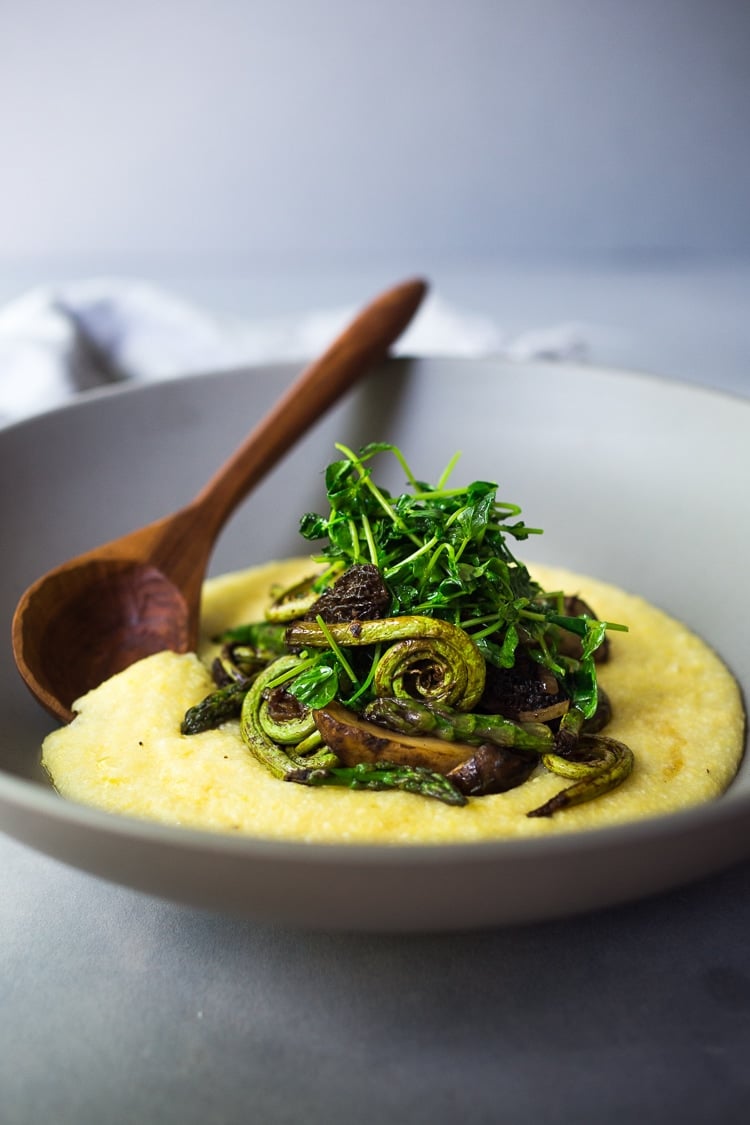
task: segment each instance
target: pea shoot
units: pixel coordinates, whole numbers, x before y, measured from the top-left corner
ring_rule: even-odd
[[[240,713],[240,731],[250,751],[279,778],[310,786],[401,789],[461,807],[469,796],[500,792],[521,784],[537,766],[576,782],[529,816],[546,816],[610,790],[631,772],[633,757],[628,748],[597,735],[609,716],[609,702],[598,689],[596,663],[608,649],[607,633],[626,626],[599,620],[581,599],[544,590],[510,547],[542,531],[525,523],[519,506],[498,496],[498,484],[480,479],[461,487],[450,484],[459,455],[452,458],[434,486],[416,477],[398,446],[379,441],[356,452],[344,444],[335,445],[340,456],[325,469],[326,514],[307,512],[300,521],[301,536],[317,546],[318,575],[277,593],[264,622],[241,626],[220,637],[232,659],[258,657],[261,669],[243,673],[244,686],[223,687],[182,729],[202,729],[211,717]],[[371,464],[380,454],[394,457],[405,477],[406,489],[396,496],[375,481]]]

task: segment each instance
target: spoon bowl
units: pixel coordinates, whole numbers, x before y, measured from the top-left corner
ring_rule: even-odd
[[[21,597],[13,619],[12,644],[17,668],[32,693],[49,712],[64,722],[72,720],[74,701],[107,678],[145,656],[167,648],[181,653],[196,647],[201,588],[216,538],[235,508],[303,433],[385,354],[413,318],[427,291],[426,283],[418,278],[391,288],[366,306],[318,360],[307,367],[238,449],[190,504],[166,517],[76,557],[39,578]]]
[[[52,699],[65,705],[61,713],[54,704],[49,709],[63,719],[69,718],[69,703],[111,675],[144,656],[166,648],[186,652],[190,642],[189,607],[180,590],[158,568],[124,559],[94,560],[49,577],[29,594],[24,613],[25,640],[23,653],[28,681],[33,667],[33,690],[42,703]]]

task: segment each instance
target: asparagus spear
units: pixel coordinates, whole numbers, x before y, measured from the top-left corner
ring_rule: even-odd
[[[419,766],[405,766],[392,763],[361,762],[352,767],[339,766],[326,769],[312,768],[295,769],[287,772],[283,779],[311,786],[338,786],[358,790],[365,789],[374,790],[397,789],[427,797],[432,797],[450,805],[461,806],[467,804],[467,798],[443,775]]]
[[[445,705],[418,702],[412,699],[389,697],[379,697],[372,701],[363,712],[363,718],[403,733],[414,734],[426,733],[446,741],[458,741],[474,745],[489,741],[500,746],[539,753],[552,748],[553,735],[549,727],[542,723],[529,722],[517,723],[500,716],[457,711]]]
[[[200,702],[192,707],[185,713],[181,726],[181,734],[190,735],[218,727],[223,721],[240,716],[244,699],[250,687],[250,681],[244,680],[234,682],[211,693]]]

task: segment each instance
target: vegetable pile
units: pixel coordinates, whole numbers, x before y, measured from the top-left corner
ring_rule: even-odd
[[[465,487],[449,487],[454,457],[435,486],[416,479],[399,449],[389,443],[372,443],[356,453],[342,444],[325,474],[329,513],[303,515],[299,529],[306,540],[322,544],[315,558],[319,573],[295,587],[275,592],[264,621],[242,625],[215,638],[223,647],[212,668],[216,690],[184,716],[182,734],[195,734],[237,716],[247,748],[279,779],[315,786],[405,790],[454,805],[519,786],[539,767],[574,782],[528,816],[547,816],[611,790],[628,776],[634,763],[631,749],[601,733],[611,715],[610,703],[597,681],[597,664],[609,658],[607,631],[625,626],[601,621],[579,597],[543,590],[509,548],[508,539],[523,540],[540,530],[526,526],[518,506],[498,499],[496,484],[477,480]],[[395,456],[405,475],[409,491],[395,497],[373,480],[371,462],[380,453]]]

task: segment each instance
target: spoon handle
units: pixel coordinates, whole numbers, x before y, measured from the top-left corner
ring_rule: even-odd
[[[189,507],[200,509],[215,535],[219,532],[230,515],[258,481],[265,476],[297,440],[359,378],[373,365],[384,358],[389,348],[411,321],[427,290],[427,283],[416,278],[387,290],[365,307],[321,356],[307,367],[254,429],[239,448],[207,483]]]

